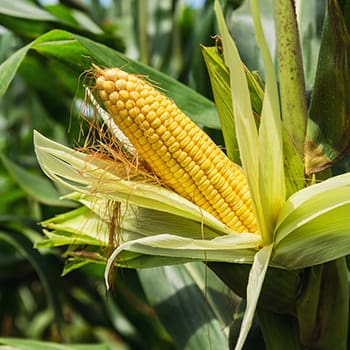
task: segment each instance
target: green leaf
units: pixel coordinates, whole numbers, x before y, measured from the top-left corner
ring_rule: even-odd
[[[251,6],[257,41],[263,59],[265,71],[265,91],[259,131],[259,188],[262,204],[262,208],[265,225],[261,226],[263,241],[268,244],[273,241],[273,231],[279,212],[285,201],[285,184],[283,156],[282,130],[277,82],[274,70],[274,67],[268,46],[264,34],[259,15],[259,10],[257,1],[252,1]]]
[[[257,312],[259,322],[264,338],[265,345],[267,349],[272,350],[278,350],[282,349],[287,350],[298,350],[302,349],[299,334],[298,320],[294,316],[282,315],[277,313],[267,312],[258,307]]]
[[[274,0],[275,10],[275,19],[277,38],[277,43],[280,91],[282,116],[285,129],[301,160],[304,158],[304,145],[306,130],[307,110],[305,85],[302,58],[295,8],[292,2],[288,0]]]
[[[240,164],[240,159],[237,139],[236,136],[234,118],[232,106],[229,71],[225,65],[217,47],[202,47],[202,53],[208,70],[216,105],[222,128],[226,151],[229,158],[237,164]]]
[[[269,245],[264,247],[256,253],[254,257],[254,261],[252,267],[250,271],[248,283],[247,288],[247,297],[246,295],[247,302],[246,309],[243,317],[240,334],[235,347],[235,350],[240,350],[243,348],[246,338],[251,327],[254,315],[260,294],[270,260],[271,255],[273,247],[273,243]]]
[[[33,243],[22,233],[12,229],[0,230],[0,240],[4,241],[11,245],[24,257],[25,257],[34,268],[38,275],[40,280],[44,287],[48,301],[53,310],[55,314],[58,327],[60,327],[63,321],[63,316],[61,312],[60,303],[55,286],[56,284],[53,278],[52,272],[49,265],[47,264],[47,260],[38,251],[33,248]]]
[[[30,45],[27,45],[17,51],[13,54],[5,61],[0,65],[0,97],[3,96],[11,82],[17,70],[24,58],[30,48]]]
[[[223,58],[217,46],[213,47],[206,47],[202,46],[202,53],[205,60],[211,82],[213,92],[222,128],[227,153],[229,158],[239,165],[240,163],[239,150],[235,130],[235,126],[232,103],[229,71],[224,63]],[[261,113],[263,96],[263,89],[254,76],[246,67],[245,72],[247,77],[253,111],[259,117]]]
[[[320,171],[330,166],[335,162],[346,154],[349,148],[350,130],[350,102],[348,96],[348,92],[350,88],[350,36],[338,1],[333,0],[328,2],[328,9],[324,24],[318,63],[308,120],[305,156],[305,161],[306,173],[308,174]]]
[[[291,269],[297,269],[315,265],[330,261],[349,254],[350,250],[349,240],[350,224],[348,217],[350,206],[350,173],[334,177],[322,182],[299,191],[289,198],[281,212],[276,228],[275,239],[275,249],[273,261],[281,265]]]
[[[222,38],[225,63],[230,71],[230,81],[234,115],[235,119],[236,134],[240,152],[240,156],[247,179],[254,206],[255,212],[257,216],[260,232],[265,233],[266,231],[263,226],[265,222],[261,203],[259,187],[259,160],[258,135],[255,121],[253,115],[247,81],[244,71],[242,62],[239,56],[238,51],[229,33],[218,1],[216,1],[214,9],[216,13],[218,24]]]
[[[127,242],[116,249],[109,258],[106,267],[106,277],[108,277],[109,272],[115,262],[118,265],[125,264],[126,258],[129,258],[128,252],[136,253],[142,257],[142,255],[148,256],[165,257],[180,259],[180,261],[215,261],[237,263],[251,263],[255,253],[255,248],[260,240],[259,235],[249,234],[245,234],[220,236],[213,239],[195,239],[172,235],[164,233],[154,236],[146,237]],[[160,259],[159,267],[164,264],[169,265],[165,259],[163,263],[160,262],[164,259]],[[129,267],[134,267],[130,262]]]
[[[209,270],[207,270],[204,264],[192,264],[194,263],[181,266],[169,266],[151,269],[144,269],[139,272],[140,279],[147,297],[151,304],[154,308],[166,329],[173,338],[178,348],[185,349],[228,349],[228,327],[230,323],[233,311],[233,307],[228,307],[227,302],[227,287]],[[154,283],[155,279],[162,281],[155,290]]]
[[[31,2],[23,0],[18,0],[14,1],[8,0],[2,0],[0,8],[0,13],[10,16],[34,20],[47,21],[51,21],[56,19],[46,11],[35,5]]]
[[[220,129],[220,124],[214,104],[210,101],[190,88],[153,68],[132,60],[123,54],[101,44],[81,36],[77,35],[61,30],[53,30],[44,34],[31,43],[19,50],[5,61],[0,67],[0,97],[4,94],[29,49],[33,49],[43,55],[57,59],[72,69],[76,75],[77,80],[84,71],[91,69],[91,63],[94,62],[105,67],[121,67],[131,73],[142,74],[149,77],[153,81],[157,83],[159,87],[165,90],[167,95],[174,100],[181,110],[197,123],[210,128]]]
[[[109,242],[108,234],[109,230],[108,222],[104,221],[98,215],[94,213],[88,208],[84,207],[81,207],[76,209],[56,216],[41,223],[45,229],[44,232],[48,238],[36,243],[36,247],[40,248],[65,245],[73,245],[82,244],[103,247],[108,246]]]
[[[0,344],[11,346],[11,349],[16,350],[109,350],[109,346],[102,344],[71,344],[67,345],[50,342],[25,339],[8,338],[2,337],[0,340]],[[125,346],[121,345],[121,346],[114,349],[118,350],[126,350]]]
[[[77,71],[77,78],[84,70],[91,69],[91,62],[94,62],[104,67],[122,67],[127,72],[146,75],[153,81],[157,83],[159,87],[165,90],[167,95],[174,100],[181,110],[197,123],[210,128],[220,129],[220,125],[214,104],[210,101],[190,88],[155,69],[133,60],[121,53],[84,37],[59,30],[54,30],[39,37],[33,44],[32,48],[41,53],[60,60],[72,67]]]
[[[311,91],[313,86],[317,65],[317,59],[319,54],[320,42],[319,24],[325,12],[326,2],[315,0],[311,0],[307,1],[299,1],[296,5],[296,10],[300,35],[300,40],[301,44],[306,90]]]
[[[67,206],[69,207],[74,206],[72,202],[65,200],[60,200],[59,197],[60,195],[50,181],[45,178],[38,175],[35,175],[25,170],[5,157],[4,155],[0,155],[0,159],[9,173],[23,190],[29,195],[36,200],[41,203],[54,206]]]
[[[98,35],[103,33],[102,29],[90,18],[84,13],[78,10],[72,9],[68,7],[64,6],[60,4],[55,4],[53,5],[47,5],[45,8],[53,15],[63,23],[74,28],[86,30]]]
[[[345,258],[341,258],[321,265],[314,266],[305,271],[305,277],[302,291],[299,296],[297,302],[297,310],[300,333],[300,338],[304,346],[309,348],[340,349],[347,349],[348,329],[349,293],[348,288],[348,272]]]
[[[113,218],[113,208],[109,199],[99,199],[93,196],[82,195],[78,193],[74,193],[66,197],[80,202],[85,206],[69,212],[61,214],[43,222],[42,225],[46,228],[45,233],[47,237],[44,241],[37,243],[37,247],[56,246],[70,244],[83,244],[101,246],[109,246],[109,236]],[[152,236],[165,233],[186,237],[202,239],[204,235],[206,239],[217,237],[218,233],[206,225],[202,227],[202,223],[193,221],[173,214],[136,206],[129,203],[125,204],[121,203],[118,209],[122,215],[122,219],[118,226],[119,231],[116,232],[116,240],[121,243],[147,236]]]

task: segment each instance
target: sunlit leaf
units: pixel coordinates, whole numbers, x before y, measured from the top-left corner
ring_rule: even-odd
[[[35,132],[34,137],[35,149],[38,160],[43,170],[50,178],[72,190],[108,200],[122,201],[142,207],[156,210],[180,216],[206,225],[220,234],[226,234],[235,231],[230,231],[225,225],[208,213],[172,191],[155,184],[144,182],[143,180],[138,182],[124,179],[118,173],[118,168],[125,175],[124,164],[119,164],[110,160],[97,159],[81,152],[79,152],[54,142]]]
[[[229,71],[225,64],[221,53],[218,47],[206,47],[202,46],[202,53],[206,63],[210,78],[213,92],[222,128],[227,155],[232,160],[237,164],[240,164],[239,150],[235,130],[235,126],[232,103]],[[260,84],[252,73],[246,68],[245,68],[252,105],[257,121],[261,113],[263,96],[263,90]]]
[[[264,218],[261,203],[259,188],[259,164],[258,133],[252,111],[250,97],[247,82],[242,63],[239,56],[237,49],[229,33],[218,1],[215,1],[215,10],[223,44],[225,62],[230,71],[230,81],[234,116],[235,114],[235,123],[237,139],[239,147],[241,160],[247,179],[255,210],[258,220],[260,231],[265,232],[264,225]]]
[[[30,19],[32,20],[51,21],[56,19],[49,13],[41,8],[37,6],[33,3],[28,1],[22,0],[10,1],[12,0],[1,0],[0,13],[16,17]]]
[[[221,236],[209,240],[187,238],[164,233],[154,236],[146,237],[127,242],[116,249],[108,260],[106,267],[106,280],[107,282],[110,270],[115,262],[118,266],[120,263],[125,264],[125,259],[124,255],[128,257],[129,252],[135,253],[143,256],[167,257],[189,262],[190,261],[214,261],[244,263],[252,263],[255,252],[255,248],[261,241],[258,235],[246,233]],[[128,267],[135,267],[130,261]],[[171,264],[164,261],[165,265]],[[159,263],[160,267],[163,264]]]
[[[260,125],[259,130],[259,188],[262,204],[262,209],[265,221],[265,226],[260,228],[267,230],[262,232],[263,240],[267,243],[272,242],[273,228],[280,210],[285,200],[285,185],[283,157],[282,131],[277,84],[272,58],[265,38],[259,15],[259,10],[257,1],[252,1],[251,4],[257,41],[260,48],[265,70],[265,91]]]
[[[47,247],[67,245],[75,245],[79,244],[94,245],[100,247],[108,245],[108,223],[103,220],[89,209],[85,207],[81,207],[79,208],[56,216],[43,222],[42,225],[45,229],[46,238],[41,241],[37,242],[36,247],[40,248]]]
[[[284,266],[294,269],[320,264],[349,254],[350,252],[349,236],[350,228],[350,223],[348,219],[348,213],[350,209],[350,174],[344,174],[329,179],[321,183],[309,187],[299,191],[289,198],[281,212],[276,229],[276,245],[273,260]]]
[[[247,302],[246,309],[243,317],[241,329],[237,343],[234,350],[239,350],[243,348],[244,344],[252,323],[255,311],[265,277],[270,260],[271,255],[273,247],[273,243],[269,245],[264,247],[255,255],[254,260],[252,267],[250,271],[248,283],[247,288],[247,297],[246,295]]]
[[[75,72],[77,81],[85,70],[91,69],[91,63],[95,62],[104,67],[121,67],[130,73],[143,74],[147,76],[161,88],[166,90],[167,95],[173,99],[180,108],[185,113],[198,124],[211,128],[220,129],[220,124],[214,104],[210,101],[190,88],[155,69],[133,60],[127,57],[123,54],[101,44],[78,35],[61,30],[54,30],[44,34],[31,43],[19,50],[5,61],[0,67],[0,96],[4,94],[29,49],[32,49],[46,56],[54,58],[59,60]]]

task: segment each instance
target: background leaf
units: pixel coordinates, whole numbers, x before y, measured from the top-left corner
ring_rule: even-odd
[[[51,182],[45,178],[38,175],[32,174],[19,166],[15,164],[4,156],[5,155],[0,155],[0,158],[3,163],[8,171],[23,190],[36,200],[40,202],[48,205],[57,206],[74,206],[73,203],[66,200],[59,200],[60,195]]]
[[[107,345],[89,344],[64,345],[46,342],[35,341],[35,340],[22,339],[0,338],[0,344],[11,346],[11,349],[20,350],[108,350],[109,348]],[[116,350],[123,350],[127,349],[123,346],[121,346],[116,348]]]
[[[305,155],[306,174],[318,172],[330,166],[347,154],[349,146],[350,129],[349,116],[349,100],[346,96],[350,88],[350,62],[350,45],[349,28],[342,12],[342,8],[346,8],[348,1],[340,3],[332,0],[328,2],[328,9],[324,24],[320,52],[308,120]]]
[[[16,17],[46,21],[50,21],[54,20],[54,17],[44,10],[30,2],[22,0],[14,1],[7,0],[3,0],[0,9],[0,13]]]
[[[227,338],[223,335],[223,331],[227,333],[235,303],[229,300],[227,288],[222,283],[211,271],[206,269],[204,264],[198,263],[196,264],[187,264],[183,266],[171,266],[148,269],[140,271],[139,275],[146,294],[169,333],[172,335],[179,349],[229,349]],[[162,283],[154,290],[154,276],[161,279]]]

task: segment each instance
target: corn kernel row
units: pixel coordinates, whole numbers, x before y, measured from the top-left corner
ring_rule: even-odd
[[[178,108],[175,103],[143,79],[135,75],[129,74],[117,68],[101,70],[97,68],[96,75],[96,89],[105,107],[121,130],[128,138],[153,171],[162,181],[176,192],[210,213],[231,228],[239,232],[257,232],[256,222],[245,177],[240,167],[230,161],[211,139]]]

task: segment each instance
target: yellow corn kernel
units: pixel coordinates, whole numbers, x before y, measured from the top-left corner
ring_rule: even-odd
[[[229,160],[226,156],[204,132],[197,126],[177,107],[175,103],[143,79],[135,75],[129,74],[117,68],[103,70],[96,67],[96,78],[95,87],[104,105],[118,126],[129,139],[143,158],[162,181],[176,192],[215,216],[226,225],[239,232],[257,232],[257,227],[246,179],[240,167]]]

